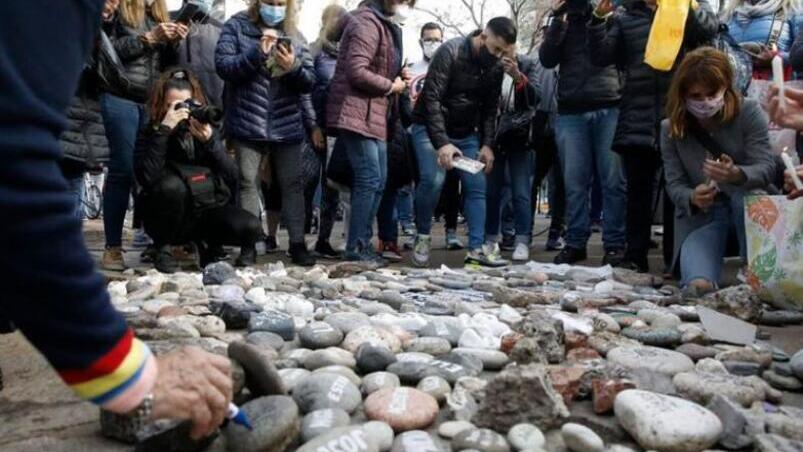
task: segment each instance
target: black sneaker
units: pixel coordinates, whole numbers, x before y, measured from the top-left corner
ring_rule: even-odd
[[[561,231],[557,230],[550,230],[549,234],[548,239],[545,245],[545,251],[555,251],[562,250],[565,246],[561,237]]]
[[[626,255],[622,262],[620,263],[619,267],[630,270],[640,273],[649,273],[649,267],[648,260],[645,255],[645,257],[638,257],[630,256]]]
[[[219,245],[207,247],[206,252],[207,253],[206,257],[210,263],[221,262],[229,259],[230,255],[225,251],[224,247]]]
[[[170,246],[164,246],[159,249],[154,262],[154,267],[159,271],[166,274],[171,274],[177,272],[180,268],[174,257]]]
[[[316,261],[314,257],[306,248],[306,244],[302,243],[296,244],[290,244],[289,249],[289,253],[293,264],[304,267],[310,267],[315,265]]]
[[[605,265],[609,265],[613,267],[617,267],[621,265],[625,257],[625,253],[623,249],[610,249],[605,251],[605,256],[603,257],[602,264]]]
[[[154,245],[149,245],[140,255],[140,259],[141,263],[151,264],[155,262],[157,256],[159,251]]]
[[[264,240],[265,248],[265,252],[268,253],[273,253],[277,251],[279,249],[277,241],[275,236],[269,236]]]
[[[513,235],[504,235],[502,241],[500,245],[500,249],[503,251],[511,251],[515,250],[516,245],[515,240],[515,236]]]
[[[563,264],[574,264],[578,262],[583,261],[587,259],[587,253],[585,249],[578,249],[567,246],[565,246],[561,252],[554,258],[554,263],[558,265]]]
[[[341,253],[335,250],[328,241],[324,242],[318,241],[315,246],[314,250],[314,254],[318,257],[328,259],[336,260],[341,258]]]
[[[251,246],[252,247],[242,247],[241,249],[240,256],[235,260],[234,267],[242,267],[255,266],[256,264],[257,253],[255,247]]]

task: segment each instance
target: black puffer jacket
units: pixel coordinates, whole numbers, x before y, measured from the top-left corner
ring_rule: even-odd
[[[152,47],[147,45],[139,37],[152,29],[158,24],[147,13],[140,27],[128,27],[118,18],[115,22],[110,38],[125,68],[125,74],[130,83],[130,87],[110,87],[109,93],[140,103],[144,103],[148,97],[152,86],[163,70],[177,62],[176,43],[161,43]]]
[[[68,126],[59,139],[65,159],[85,168],[97,168],[99,163],[108,162],[110,153],[100,106],[94,87],[97,83],[91,68],[87,68],[82,75],[78,90],[67,112]]]
[[[539,51],[540,62],[545,68],[550,69],[560,66],[560,76],[558,86],[558,109],[561,114],[577,114],[617,106],[621,98],[621,88],[619,72],[612,64],[602,67],[594,65],[591,60],[590,50],[586,44],[587,24],[591,17],[591,7],[587,6],[583,11],[569,11],[565,21],[560,17],[553,18],[546,32],[544,40]]]
[[[413,123],[427,125],[428,133],[434,147],[438,149],[450,143],[450,138],[463,138],[474,132],[480,132],[481,145],[492,146],[495,136],[495,125],[503,75],[501,62],[490,68],[483,68],[473,48],[471,40],[481,32],[476,30],[471,36],[452,39],[441,46],[434,56],[430,65],[424,88],[416,104],[413,115]]]
[[[660,124],[665,115],[665,101],[674,71],[663,72],[652,69],[644,61],[646,47],[655,12],[648,7],[643,0],[637,0],[626,4],[606,23],[595,19],[589,27],[588,41],[592,62],[600,67],[615,63],[626,74],[617,130],[612,149],[618,152],[625,152],[629,150],[658,149],[660,136]],[[675,67],[679,64],[686,52],[706,43],[710,43],[718,29],[718,21],[706,0],[698,0],[699,8],[690,12],[685,28],[684,43],[676,60]]]

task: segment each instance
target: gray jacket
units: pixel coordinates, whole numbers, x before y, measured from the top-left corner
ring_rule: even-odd
[[[756,100],[745,99],[738,117],[726,124],[722,125],[711,133],[713,139],[722,147],[745,174],[746,182],[739,186],[719,184],[719,189],[724,195],[745,194],[751,190],[768,189],[772,181],[775,169],[775,162],[772,155],[768,131],[768,118]],[[695,230],[710,222],[710,216],[690,204],[691,196],[696,187],[708,181],[703,171],[703,164],[707,155],[706,149],[694,138],[687,133],[683,139],[669,138],[669,120],[664,120],[661,125],[661,151],[663,157],[667,192],[675,205],[675,242],[674,259],[677,260],[680,248],[688,235]]]

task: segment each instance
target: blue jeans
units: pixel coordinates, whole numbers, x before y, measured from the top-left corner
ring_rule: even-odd
[[[129,204],[129,200],[134,182],[133,169],[133,157],[137,135],[144,118],[144,110],[142,105],[110,94],[103,94],[100,99],[101,108],[107,137],[110,149],[110,159],[108,163],[108,174],[105,184],[103,200],[103,215],[106,246],[111,247],[118,247],[122,245],[122,234],[126,212]]]
[[[412,139],[420,174],[420,181],[416,189],[415,212],[417,232],[424,235],[430,235],[433,215],[439,200],[446,173],[437,163],[437,153],[427,133],[426,126],[415,123],[412,127]],[[484,239],[486,212],[486,178],[484,173],[473,174],[463,171],[457,170],[462,183],[464,200],[464,213],[467,221],[469,233],[469,249],[473,250],[481,247]],[[465,157],[474,159],[478,157],[480,145],[478,134],[472,134],[464,138],[451,140],[452,144],[462,151]]]
[[[84,200],[85,182],[83,174],[79,177],[71,178],[67,179],[71,195],[73,196],[75,212],[75,216],[81,221],[84,217]]]
[[[415,191],[412,184],[409,184],[399,189],[397,194],[396,209],[398,220],[403,226],[413,225],[413,213],[414,205],[413,203]]]
[[[559,115],[556,122],[556,138],[565,183],[567,218],[568,226],[566,236],[567,245],[576,249],[585,249],[590,235],[590,193],[595,167],[602,187],[603,205],[603,242],[606,250],[624,249],[626,241],[626,219],[627,197],[626,184],[620,156],[611,150],[611,146],[617,126],[618,108],[597,110],[577,115]]]
[[[495,242],[499,240],[500,230],[500,224],[504,208],[508,203],[503,201],[503,190],[506,180],[509,180],[510,199],[512,203],[516,238],[516,243],[529,244],[531,240],[533,219],[531,202],[534,162],[534,153],[526,149],[506,152],[497,152],[492,171],[488,178],[487,203],[487,213],[485,229],[486,237],[489,241]]]
[[[372,223],[377,214],[382,197],[387,177],[387,151],[385,142],[350,132],[342,132],[339,139],[343,141],[354,175],[354,180],[351,195],[351,212],[346,249],[346,253],[359,253],[369,250],[372,236]]]
[[[746,255],[746,242],[743,198],[742,194],[734,194],[728,199],[717,199],[710,212],[711,222],[691,232],[682,244],[680,254],[681,285],[686,286],[692,281],[701,279],[717,285],[719,281],[728,238],[731,231],[735,230],[739,242],[740,256],[744,259]]]

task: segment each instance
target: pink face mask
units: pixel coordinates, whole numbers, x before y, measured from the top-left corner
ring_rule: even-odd
[[[686,99],[686,110],[698,119],[703,120],[711,118],[721,111],[724,106],[724,90],[715,97],[703,100]]]

